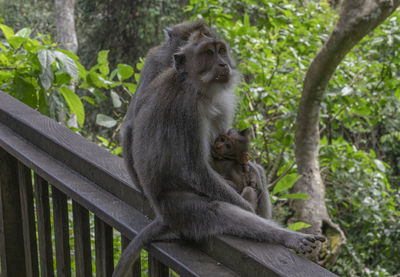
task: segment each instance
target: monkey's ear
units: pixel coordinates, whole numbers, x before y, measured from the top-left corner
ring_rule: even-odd
[[[169,39],[171,38],[173,30],[171,30],[173,29],[169,27],[165,27],[163,30],[166,38]]]
[[[173,57],[173,61],[174,67],[177,72],[181,74],[184,73],[185,69],[184,67],[185,61],[185,55],[182,53],[175,53]]]
[[[250,133],[250,129],[248,128],[245,129],[240,131],[240,134],[244,136],[248,136]]]

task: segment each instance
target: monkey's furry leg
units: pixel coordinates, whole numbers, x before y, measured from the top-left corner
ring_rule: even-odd
[[[263,218],[227,202],[217,201],[211,201],[209,198],[200,196],[194,193],[186,192],[174,192],[170,193],[166,193],[161,201],[161,213],[166,222],[173,228],[187,238],[197,240],[206,239],[210,237],[223,234],[252,239],[265,242],[276,243],[303,253],[307,252],[311,252],[315,245],[316,240],[324,241],[323,237],[316,235],[300,233],[283,228],[273,221],[268,219]]]
[[[218,211],[221,224],[219,225],[221,229],[217,231],[225,234],[267,242],[280,244],[288,248],[297,250],[302,253],[311,252],[316,247],[315,243],[317,240],[322,241],[326,240],[323,237],[316,235],[297,232],[286,229],[280,226],[275,222],[269,219],[265,219],[244,210],[236,206],[223,202],[218,202]]]
[[[142,248],[152,242],[158,240],[170,230],[167,225],[160,220],[157,217],[154,221],[147,226],[129,243],[128,247],[124,250],[118,263],[113,273],[112,277],[122,277],[127,276],[127,274],[130,269],[139,256]]]

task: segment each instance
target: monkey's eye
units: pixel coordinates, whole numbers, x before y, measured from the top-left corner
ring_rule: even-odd
[[[226,55],[226,49],[223,47],[222,46],[219,50],[219,54],[222,55]]]
[[[221,142],[225,142],[225,138],[223,137],[221,137],[220,140]]]
[[[206,53],[208,56],[213,56],[214,55],[214,51],[212,49],[208,49],[207,48]]]

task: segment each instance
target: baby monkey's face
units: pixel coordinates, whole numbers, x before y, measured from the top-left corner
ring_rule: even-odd
[[[249,141],[248,136],[249,132],[247,128],[241,131],[234,129],[230,129],[228,132],[217,137],[212,147],[212,154],[214,158],[223,159],[228,159],[235,160],[241,163],[248,162],[248,155]]]

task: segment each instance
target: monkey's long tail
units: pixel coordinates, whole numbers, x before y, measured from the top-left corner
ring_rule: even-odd
[[[112,277],[125,277],[128,273],[134,262],[139,257],[141,249],[153,241],[158,239],[164,234],[168,232],[169,230],[168,226],[159,219],[155,219],[155,220],[143,229],[129,244],[122,254],[120,259],[113,273]]]

